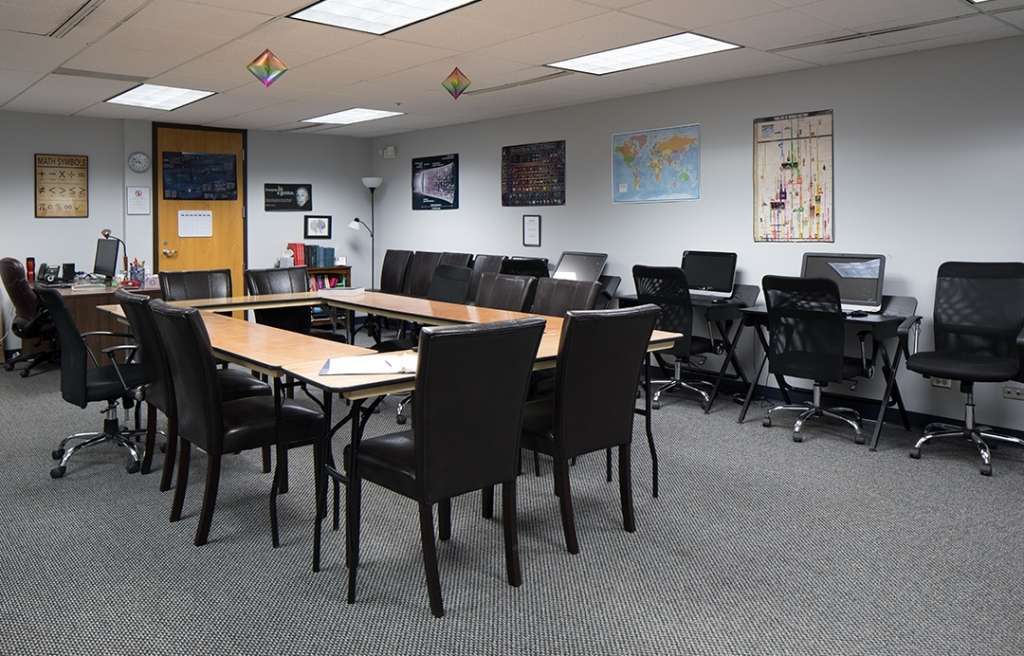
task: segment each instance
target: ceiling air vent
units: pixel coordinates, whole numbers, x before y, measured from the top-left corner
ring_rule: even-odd
[[[80,7],[71,14],[68,18],[49,34],[50,37],[58,38],[62,38],[66,36],[79,25],[101,5],[106,0],[87,0]]]

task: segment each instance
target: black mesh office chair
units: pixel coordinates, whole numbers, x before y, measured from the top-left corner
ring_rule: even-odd
[[[769,335],[769,372],[779,375],[813,380],[812,399],[810,403],[782,405],[771,408],[764,419],[764,426],[771,426],[773,413],[784,411],[800,412],[793,429],[793,441],[803,441],[801,431],[806,421],[813,418],[827,417],[844,423],[854,429],[857,443],[864,443],[860,414],[853,409],[841,407],[827,408],[822,405],[822,389],[829,384],[863,375],[860,362],[844,357],[845,335],[845,318],[842,311],[839,291],[836,282],[826,279],[772,276],[764,276],[762,283],[768,313]]]
[[[78,450],[105,443],[111,443],[126,450],[129,456],[126,466],[128,473],[139,471],[141,457],[135,440],[144,433],[138,429],[139,422],[138,407],[135,401],[135,391],[146,382],[144,365],[128,362],[136,347],[131,345],[109,347],[102,350],[102,354],[108,358],[110,364],[104,364],[86,342],[87,338],[106,336],[128,338],[133,336],[104,331],[79,332],[58,290],[51,289],[39,289],[38,294],[55,325],[61,350],[61,392],[64,400],[83,409],[92,402],[106,402],[105,417],[102,431],[74,434],[63,439],[50,456],[60,462],[50,472],[52,479],[65,476],[68,461]],[[125,407],[126,412],[134,406],[136,429],[122,427],[118,418],[119,403]],[[118,353],[126,355],[120,363],[117,359]]]
[[[469,298],[473,299],[477,298],[480,281],[481,276],[486,273],[500,273],[503,265],[506,259],[505,256],[493,255],[479,254],[474,257],[472,266],[473,272],[470,285]]]
[[[230,270],[226,269],[218,270],[168,271],[162,271],[158,274],[163,300],[168,301],[219,298],[227,298],[232,296],[232,282]]]
[[[1004,442],[1024,446],[1024,440],[992,432],[975,424],[974,384],[1024,380],[1024,263],[984,263],[948,262],[939,267],[934,308],[934,351],[914,353],[906,362],[907,368],[924,376],[959,380],[961,392],[965,395],[965,425],[930,424],[910,452],[912,458],[920,458],[921,448],[931,440],[950,437],[964,438],[976,446],[983,460],[980,470],[983,475],[992,475],[991,454],[987,441]]]
[[[440,618],[444,613],[434,534],[433,505],[439,504],[440,539],[451,539],[451,498],[502,483],[506,569],[509,585],[521,585],[516,516],[516,484],[523,412],[529,377],[545,324],[541,319],[532,319],[488,324],[425,328],[421,331],[415,393],[420,400],[413,412],[413,430],[363,440],[354,462],[347,447],[344,459],[348,472],[346,526],[349,562],[348,603],[355,601],[360,545],[361,481],[371,481],[418,503],[422,549],[432,615]]]
[[[22,349],[25,349],[25,340],[38,339],[45,343],[46,347],[31,353],[23,352],[3,362],[4,370],[13,371],[16,365],[28,364],[20,370],[21,377],[28,377],[36,367],[57,360],[59,355],[56,332],[53,322],[29,281],[23,264],[15,258],[3,258],[0,262],[0,278],[15,311],[15,315],[11,325],[11,332],[22,340]]]
[[[655,357],[662,369],[672,368],[671,379],[652,380],[651,384],[656,387],[652,396],[652,408],[660,408],[662,394],[677,390],[684,390],[699,396],[704,408],[710,403],[710,394],[713,384],[704,380],[684,376],[683,368],[695,356],[716,352],[716,345],[712,338],[693,335],[693,309],[687,279],[682,269],[678,267],[657,267],[636,265],[632,268],[638,304],[651,303],[662,309],[657,326],[661,330],[683,334],[670,350],[656,353]],[[671,355],[674,360],[669,364],[664,355]]]
[[[522,312],[529,306],[532,297],[536,279],[531,277],[521,276],[514,276],[489,272],[481,275],[475,300],[476,305],[482,307]]]

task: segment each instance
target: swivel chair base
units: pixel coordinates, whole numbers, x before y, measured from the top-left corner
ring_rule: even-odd
[[[978,450],[982,461],[979,471],[984,476],[992,476],[991,455],[991,449],[986,440],[997,442],[1011,443],[1024,447],[1024,440],[991,432],[984,426],[978,426],[975,421],[975,409],[973,392],[966,392],[965,415],[964,426],[959,426],[943,423],[934,423],[926,425],[924,435],[919,439],[909,453],[910,458],[921,459],[921,447],[934,439],[952,438],[961,438],[973,443]]]
[[[28,366],[19,370],[21,377],[26,378],[30,375],[33,369],[47,363],[59,361],[59,352],[55,350],[46,350],[46,351],[31,353],[22,353],[3,362],[3,368],[7,371],[14,371],[17,364],[28,363]]]
[[[396,420],[398,424],[402,425],[406,423],[408,419],[405,413],[406,409],[413,401],[413,396],[411,393],[404,396],[398,403],[396,411]]]
[[[702,407],[706,408],[710,403],[711,398],[710,393],[714,386],[708,381],[693,379],[684,379],[682,373],[682,361],[677,359],[674,363],[674,370],[672,380],[652,380],[651,385],[658,385],[652,396],[652,409],[661,409],[661,397],[663,393],[679,390],[685,390],[698,396],[701,400]]]
[[[807,403],[775,406],[768,411],[763,421],[764,427],[772,427],[772,413],[789,411],[801,413],[795,421],[792,438],[794,442],[803,442],[801,431],[807,421],[816,418],[829,418],[847,424],[855,431],[855,444],[865,444],[865,438],[862,431],[862,422],[860,414],[855,410],[845,407],[825,408],[822,404],[822,384],[815,383],[813,389],[813,397],[811,402]]]
[[[129,457],[125,466],[128,473],[135,473],[139,471],[142,458],[141,450],[136,441],[145,434],[145,430],[122,427],[118,419],[118,402],[110,401],[103,412],[105,416],[103,430],[99,432],[76,433],[64,438],[57,449],[51,452],[51,457],[60,463],[49,471],[52,479],[62,478],[65,474],[67,463],[75,453],[85,448],[109,442],[128,451]]]

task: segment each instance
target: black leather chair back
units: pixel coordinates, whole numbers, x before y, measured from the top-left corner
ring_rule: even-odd
[[[117,290],[114,297],[122,308],[129,324],[137,346],[136,359],[141,359],[146,379],[149,383],[145,395],[146,401],[155,406],[168,415],[174,410],[174,397],[168,358],[159,334],[149,306],[151,299],[146,295],[134,294],[124,290]]]
[[[613,305],[617,291],[621,283],[621,276],[600,275],[598,279],[600,290],[594,309],[607,309]]]
[[[16,318],[26,320],[33,320],[39,311],[39,300],[31,284],[27,279],[26,271],[21,261],[14,258],[5,257],[0,262],[0,278],[14,308]]]
[[[429,289],[434,276],[434,272],[440,262],[441,253],[419,251],[413,254],[408,273],[404,281],[403,293],[410,296],[425,298]]]
[[[431,300],[453,303],[464,304],[467,300],[472,270],[466,267],[439,264],[435,270],[434,275],[427,293],[427,298]]]
[[[413,255],[413,251],[388,249],[385,254],[382,266],[380,281],[380,291],[393,294],[402,294]]]
[[[421,497],[431,502],[451,497],[500,482],[515,480],[518,470],[523,408],[526,399],[532,368],[545,325],[543,319],[531,319],[485,324],[423,328],[420,334],[419,357],[412,417],[416,457],[416,479],[421,488]],[[486,369],[486,383],[481,377]]]
[[[550,316],[563,316],[570,311],[593,309],[600,289],[599,283],[593,282],[546,278],[538,278],[533,302],[531,308],[532,313]]]
[[[86,374],[88,365],[87,358],[87,347],[65,304],[61,293],[55,289],[39,288],[37,292],[39,297],[54,323],[61,353],[61,393],[65,401],[83,408],[87,406]]]
[[[472,262],[473,255],[468,253],[445,252],[441,256],[439,264],[461,267],[470,267]]]
[[[683,338],[677,339],[674,351],[689,355],[693,329],[693,309],[686,277],[681,267],[657,267],[636,265],[632,268],[638,304],[650,303],[658,306],[661,311],[657,324],[658,329],[682,334]]]
[[[232,289],[231,272],[227,269],[215,270],[180,271],[158,272],[163,300],[170,301],[216,298],[226,298],[232,296]]]
[[[476,306],[522,312],[527,308],[534,290],[535,278],[523,276],[514,276],[488,272],[481,275],[475,301]]]
[[[659,312],[658,306],[647,304],[627,309],[569,312],[562,327],[556,377],[555,406],[557,434],[564,456],[570,457],[631,442],[636,393],[647,349]]]
[[[216,366],[208,335],[199,311],[194,308],[177,308],[155,299],[150,304],[156,326],[167,353],[173,355],[168,361],[175,397],[179,434],[186,439],[209,453],[221,453],[223,449],[223,426],[221,390],[216,373]]]
[[[309,291],[309,276],[306,267],[251,269],[246,271],[245,275],[247,294],[257,295],[304,292]],[[292,307],[254,310],[254,316],[257,323],[295,332],[306,334],[310,332],[312,325],[310,307]]]
[[[772,373],[808,379],[819,382],[837,382],[843,379],[845,324],[838,287],[834,281],[826,279],[776,276],[765,276],[762,282],[768,314],[769,334],[769,368]]]
[[[469,298],[473,299],[477,298],[481,276],[485,273],[500,273],[506,256],[477,254],[473,260],[473,274],[470,287]]]
[[[531,276],[541,278],[550,277],[547,258],[529,258],[513,257],[505,260],[501,269],[500,273],[511,275]]]
[[[1016,339],[1024,324],[1024,263],[1015,262],[995,263],[946,262],[939,267],[934,308],[934,337],[936,351],[961,353],[995,357],[1013,357],[1018,355]]]

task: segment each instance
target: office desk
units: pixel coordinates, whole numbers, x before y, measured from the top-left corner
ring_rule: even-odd
[[[886,384],[884,394],[879,401],[879,409],[871,439],[871,450],[876,451],[886,411],[891,404],[896,404],[904,427],[910,431],[909,420],[896,379],[896,375],[902,359],[909,354],[908,341],[909,326],[921,319],[916,315],[917,301],[914,297],[896,296],[883,296],[882,311],[861,317],[846,316],[847,331],[870,334],[877,352],[871,354],[871,361],[875,360],[877,355],[881,356]],[[749,384],[746,396],[737,421],[742,423],[751,404],[755,390],[768,358],[768,316],[766,306],[760,305],[740,310],[744,317],[740,327],[748,326],[753,327],[761,345],[764,355],[755,377]],[[776,373],[775,378],[785,401],[791,403],[788,392],[792,388]],[[894,340],[896,344],[893,356],[886,344]]]

